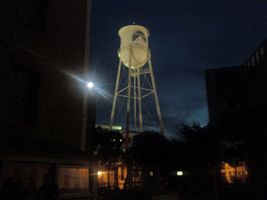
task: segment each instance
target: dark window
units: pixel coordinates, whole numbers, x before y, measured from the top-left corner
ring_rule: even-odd
[[[19,0],[18,2],[17,19],[23,23],[27,25],[33,26],[33,27],[38,29],[42,31],[45,31],[46,20],[47,8],[47,0]]]
[[[10,80],[9,103],[7,114],[7,119],[12,121],[19,122],[24,124],[35,125],[35,120],[37,104],[37,100],[39,84],[40,77],[38,73],[18,66],[14,66],[12,76]]]

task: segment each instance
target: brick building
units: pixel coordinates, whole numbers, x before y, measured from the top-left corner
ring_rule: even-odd
[[[93,180],[95,168],[96,159],[89,157],[86,151],[88,137],[88,130],[93,123],[87,123],[87,119],[94,120],[95,114],[87,115],[88,107],[90,94],[86,89],[84,82],[88,74],[89,40],[91,0],[58,0],[54,1],[42,0],[1,0],[0,5],[0,63],[0,127],[1,145],[0,159],[1,163],[0,184],[9,176],[22,180],[27,185],[34,184],[38,187],[42,182],[42,174],[49,172],[59,186],[62,198],[70,198],[77,195],[92,196],[95,191]]]

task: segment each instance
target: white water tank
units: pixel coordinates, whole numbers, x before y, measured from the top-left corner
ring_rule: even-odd
[[[150,55],[150,51],[148,47],[148,39],[149,33],[148,29],[142,26],[138,25],[127,25],[129,26],[122,27],[119,31],[119,35],[121,39],[121,43],[120,48],[118,52],[118,56],[122,59],[121,60],[126,67],[131,67],[132,69],[136,69],[141,67],[145,65]],[[132,54],[130,56],[130,49],[132,50]],[[131,62],[131,66],[129,66],[130,64]]]

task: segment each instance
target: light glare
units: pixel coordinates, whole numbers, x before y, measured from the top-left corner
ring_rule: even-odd
[[[94,85],[92,82],[88,82],[87,85],[87,87],[91,89]]]

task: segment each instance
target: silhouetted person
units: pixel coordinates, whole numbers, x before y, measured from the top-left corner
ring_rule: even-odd
[[[44,178],[44,184],[40,186],[40,187],[37,194],[37,199],[46,200],[56,200],[58,198],[59,194],[59,189],[57,184],[51,181],[51,178],[49,174],[45,174],[43,178]]]
[[[14,179],[13,177],[9,177],[5,179],[1,188],[0,195],[0,199],[3,200],[13,200],[14,198]]]

